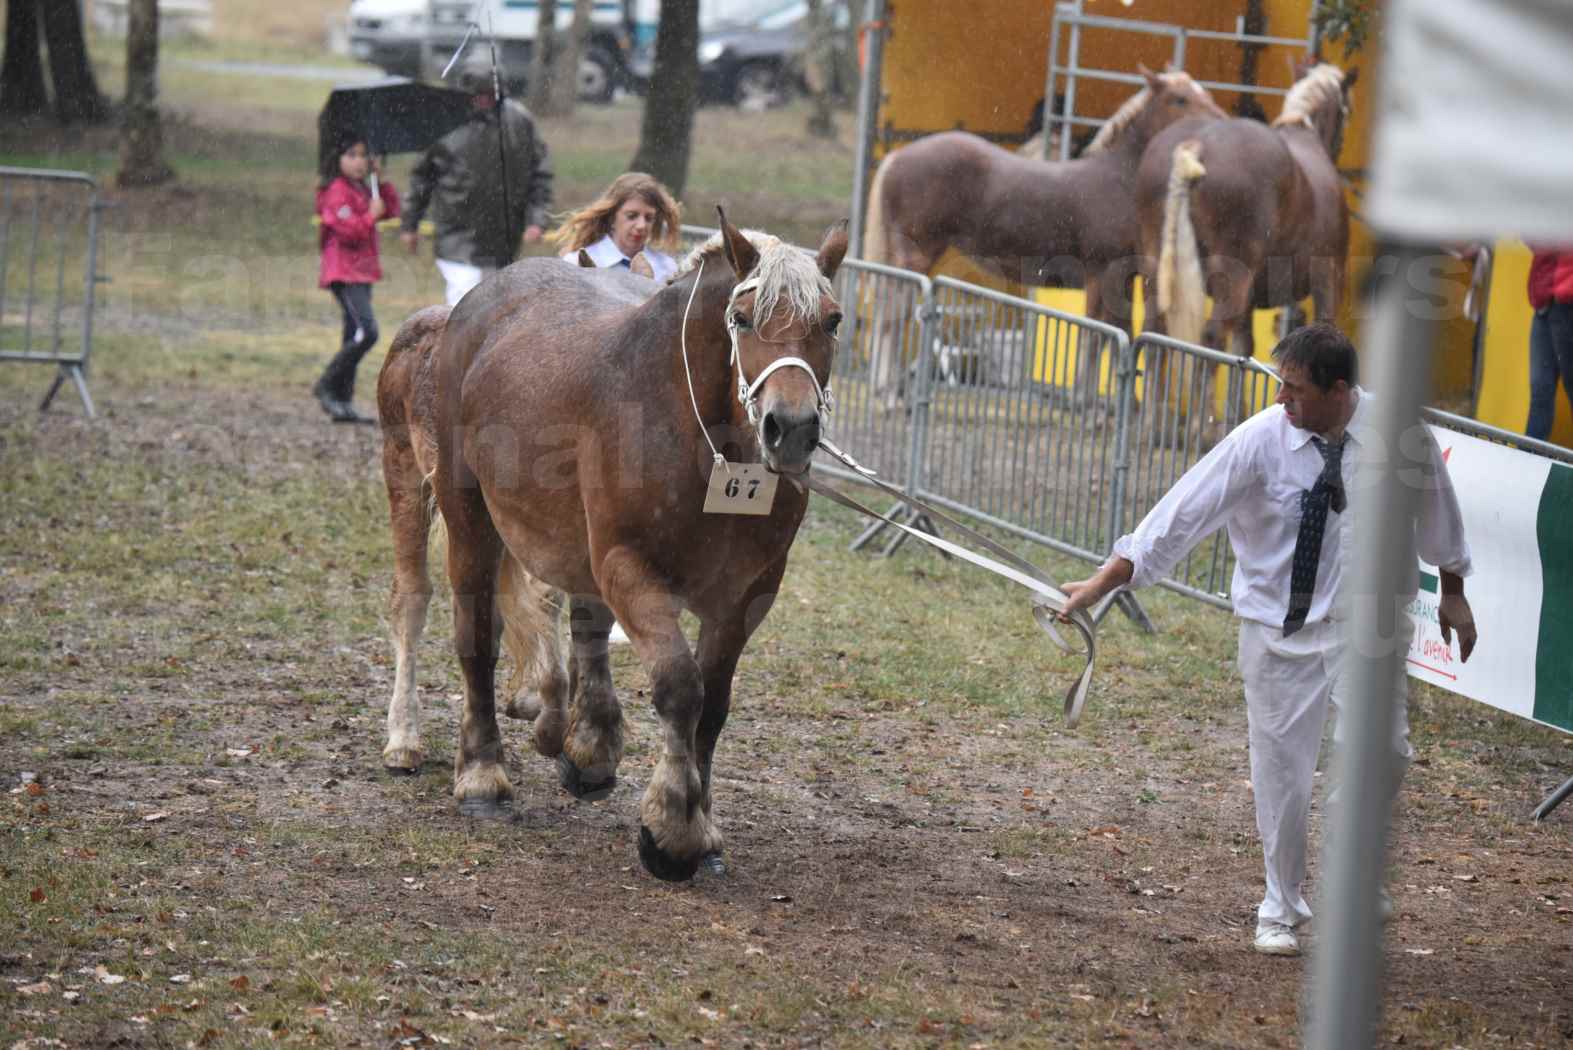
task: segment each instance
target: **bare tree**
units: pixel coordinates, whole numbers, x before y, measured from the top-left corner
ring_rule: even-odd
[[[557,0],[539,0],[536,34],[531,53],[526,93],[526,99],[529,110],[539,115],[549,115],[551,111],[552,93],[552,80],[557,68],[553,60],[559,45],[556,29]]]
[[[579,80],[578,73],[585,56],[594,4],[594,0],[574,0],[573,20],[566,39],[558,38],[551,77],[549,113],[558,116],[570,116],[574,111],[578,95]]]
[[[822,0],[807,0],[809,40],[803,57],[805,80],[809,88],[812,106],[806,125],[807,132],[816,137],[835,138],[836,130],[832,107],[836,75],[834,53],[835,47],[833,19]]]
[[[7,0],[5,49],[3,63],[0,67],[0,115],[11,117],[30,117],[42,115],[46,110],[48,99],[40,53],[40,37],[36,0]]]
[[[109,113],[108,103],[99,91],[87,53],[80,7],[76,0],[41,0],[40,12],[54,90],[54,106],[57,119],[66,123],[81,121],[95,123],[105,120]]]
[[[158,0],[130,0],[128,10],[126,93],[120,147],[120,165],[116,180],[121,187],[156,185],[171,180],[175,174],[163,158],[162,128],[157,102],[157,69],[159,45],[159,23]]]
[[[686,184],[691,148],[692,129],[697,102],[699,77],[698,47],[699,35],[698,0],[662,0],[652,80],[643,115],[640,144],[631,164],[632,169],[650,173],[680,197]]]

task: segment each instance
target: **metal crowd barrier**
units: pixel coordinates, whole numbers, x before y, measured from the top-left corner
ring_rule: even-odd
[[[1240,422],[1275,402],[1278,385],[1277,375],[1262,363],[1150,333],[1142,333],[1134,344],[1137,372],[1132,381],[1133,408],[1127,426],[1131,463],[1118,512],[1121,532],[1130,530],[1150,511],[1175,482]],[[1161,585],[1229,610],[1227,593],[1235,559],[1225,531],[1221,530],[1199,544]]]
[[[84,173],[0,166],[0,360],[55,364],[55,378],[39,407],[44,411],[67,378],[75,385],[89,418],[96,413],[85,382],[92,343],[93,305],[96,282],[104,279],[97,274],[98,227],[101,208],[96,182]]]

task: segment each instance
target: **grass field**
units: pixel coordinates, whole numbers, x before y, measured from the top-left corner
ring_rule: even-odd
[[[263,6],[221,3],[219,39],[166,51],[173,187],[111,196],[92,387],[101,417],[86,421],[68,388],[49,414],[36,413],[48,370],[0,363],[0,1046],[16,1047],[357,1046],[1293,1047],[1301,1039],[1304,962],[1259,958],[1246,948],[1261,879],[1231,619],[1167,592],[1143,596],[1159,633],[1108,620],[1086,719],[1067,731],[1057,704],[1078,665],[1046,643],[1018,589],[908,546],[888,560],[846,550],[861,522],[816,502],[774,611],[746,651],[717,764],[716,816],[727,832],[732,875],[670,887],[643,874],[634,849],[637,803],[660,746],[646,675],[626,649],[613,658],[631,729],[620,787],[603,803],[572,801],[514,723],[503,726],[519,801],[505,823],[461,819],[449,795],[459,696],[446,597],[438,590],[419,673],[429,754],[420,776],[392,780],[381,771],[382,715],[394,676],[384,614],[391,571],[377,432],[327,425],[306,391],[336,342],[337,314],[317,287],[310,215],[314,118],[328,85],[198,73],[179,61],[212,56],[326,64],[314,34],[324,5],[293,0]],[[1448,694],[1416,687],[1410,708],[1418,759],[1405,787],[1389,869],[1401,916],[1388,930],[1383,1046],[1562,1047],[1572,1040],[1573,817],[1528,825],[1526,812],[1573,768],[1566,737]],[[697,222],[718,199],[735,218],[806,242],[844,209],[850,177],[850,120],[838,142],[807,139],[799,107],[762,114],[702,111],[687,208]],[[640,110],[628,101],[548,125],[564,206],[587,199],[632,156]],[[0,128],[0,161],[113,172],[113,132]],[[441,294],[429,259],[390,255],[376,301],[385,327]],[[93,41],[105,87],[119,87],[112,43]],[[1031,551],[1058,578],[1087,566]],[[382,347],[361,368],[365,405]]]

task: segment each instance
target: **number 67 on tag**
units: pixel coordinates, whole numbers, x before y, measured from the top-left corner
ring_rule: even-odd
[[[729,463],[715,465],[711,471],[705,503],[703,509],[705,513],[724,514],[765,515],[771,511],[779,477],[760,464]]]

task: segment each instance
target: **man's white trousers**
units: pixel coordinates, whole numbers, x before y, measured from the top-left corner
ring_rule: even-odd
[[[1329,703],[1339,710],[1346,701],[1340,664],[1349,647],[1340,622],[1309,623],[1287,639],[1280,628],[1242,619],[1238,659],[1247,701],[1251,774],[1258,828],[1264,851],[1266,891],[1258,910],[1258,924],[1273,922],[1296,926],[1312,917],[1302,891],[1306,873],[1308,817],[1316,766]],[[1408,741],[1407,680],[1401,660],[1397,674],[1391,744],[1396,758],[1393,777],[1381,802],[1390,806],[1412,754]],[[1413,624],[1402,613],[1397,643],[1405,654]],[[1343,720],[1335,722],[1334,748],[1343,743]]]

